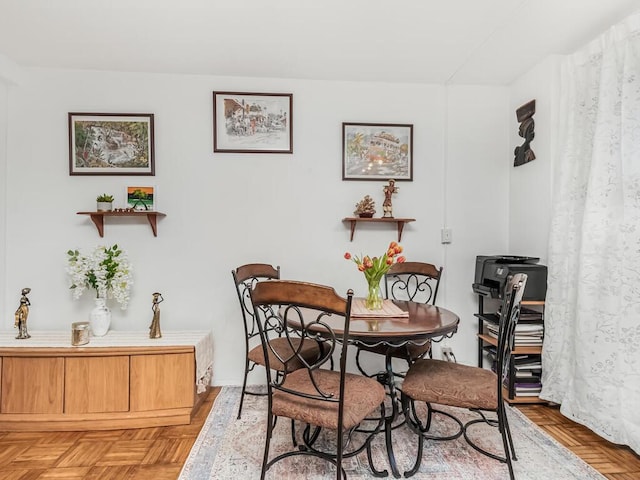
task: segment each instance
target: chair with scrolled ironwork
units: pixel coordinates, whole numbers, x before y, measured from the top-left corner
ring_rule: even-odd
[[[245,337],[245,366],[241,397],[237,418],[241,418],[241,416],[245,394],[258,395],[264,395],[264,393],[247,391],[247,380],[249,372],[253,370],[256,365],[266,366],[258,328],[250,296],[250,292],[258,282],[276,280],[280,278],[280,267],[275,267],[261,262],[243,265],[232,271],[233,278],[241,308]],[[300,349],[301,358],[315,358],[318,354],[318,348],[317,343],[292,339],[290,343],[286,338],[281,338],[283,332],[274,332],[278,334],[273,339],[273,349],[279,352],[280,356],[286,357],[290,355],[293,348]],[[275,355],[268,364],[277,371],[282,371],[285,367]],[[286,368],[293,369],[300,368],[302,363],[290,362]]]
[[[436,301],[440,282],[442,275],[443,267],[439,268],[432,264],[421,262],[405,262],[403,263],[394,263],[384,277],[384,284],[386,297],[395,300],[405,300],[434,305]],[[431,358],[431,340],[426,340],[422,345],[409,343],[401,347],[389,347],[382,345],[373,347],[361,346],[356,353],[356,365],[363,374],[368,375],[361,364],[360,355],[362,351],[403,359],[410,365],[418,359],[428,354]]]
[[[384,388],[375,380],[361,375],[346,372],[346,362],[349,343],[349,327],[353,292],[349,290],[346,298],[341,297],[330,287],[302,282],[276,280],[257,284],[250,293],[261,334],[264,357],[267,361],[268,409],[267,432],[261,474],[261,480],[274,464],[290,456],[307,455],[325,460],[336,465],[336,479],[347,478],[342,465],[342,460],[366,450],[371,470],[379,477],[386,472],[377,472],[372,464],[371,439],[381,429],[384,418]],[[301,434],[302,443],[294,442],[293,449],[269,459],[272,434],[276,418],[291,418],[292,432],[295,440],[294,422],[306,426]],[[293,347],[295,339],[289,335],[294,329],[304,341],[316,342],[320,353],[313,361],[303,358],[299,349],[293,348],[287,357],[274,349],[273,332],[281,331]],[[269,362],[273,357],[286,366],[291,362],[304,363],[303,368],[295,369],[283,368],[282,375],[274,376]],[[328,445],[318,445],[317,439],[324,428],[335,432],[335,440]],[[366,431],[358,428],[362,421],[377,410],[377,427]],[[331,357],[337,349],[340,353],[339,369],[328,369]]]
[[[507,417],[503,395],[503,384],[508,379],[510,358],[515,345],[515,332],[527,279],[527,274],[518,273],[508,279],[500,312],[496,357],[496,374],[492,370],[434,359],[418,359],[409,369],[403,382],[401,399],[404,413],[408,424],[419,436],[419,445],[416,462],[412,469],[404,474],[407,478],[416,473],[421,463],[424,439],[453,439],[463,435],[466,441],[475,449],[485,455],[507,464],[510,478],[514,479],[512,460],[517,460]],[[445,437],[434,437],[430,432],[432,423],[430,403],[468,409],[481,415],[464,424],[453,415],[446,415],[457,423],[458,433]],[[501,435],[504,455],[491,452],[480,446],[471,438],[469,427],[479,423],[485,423],[497,427]],[[424,402],[427,406],[423,420],[416,407],[416,402]]]

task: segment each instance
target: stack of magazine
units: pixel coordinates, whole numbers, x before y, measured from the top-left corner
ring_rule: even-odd
[[[520,317],[516,326],[515,335],[515,346],[542,346],[544,333],[543,318],[543,313],[523,307],[521,310]],[[498,324],[490,321],[485,321],[486,331],[491,337],[498,338]]]
[[[512,361],[512,366],[509,370],[508,374],[504,379],[504,385],[509,392],[510,399],[514,396],[519,397],[538,396],[542,386],[541,381],[542,366],[540,354],[525,354],[521,355],[514,355],[511,357]],[[491,345],[482,347],[493,360],[492,369],[495,373],[497,366],[495,359],[496,353],[496,347]]]
[[[539,395],[542,386],[541,381],[542,366],[541,361],[541,354],[537,353],[533,354],[512,354],[508,376],[504,380],[504,385],[507,389],[510,397],[534,397]],[[543,313],[526,307],[522,307],[515,333],[515,347],[542,347],[544,331]],[[485,319],[485,330],[488,336],[498,339],[498,323]],[[493,368],[495,372],[495,363],[496,347],[487,344],[484,349],[494,361]]]
[[[511,373],[513,376],[512,390],[515,396],[538,396],[542,386],[541,381],[541,374],[542,370],[541,359],[541,355],[516,355],[513,359],[514,367]]]

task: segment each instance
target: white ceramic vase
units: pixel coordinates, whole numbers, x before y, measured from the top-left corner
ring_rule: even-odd
[[[92,335],[99,337],[106,335],[109,329],[111,321],[111,311],[106,305],[106,300],[103,298],[95,298],[95,307],[90,311],[89,319],[91,327]]]

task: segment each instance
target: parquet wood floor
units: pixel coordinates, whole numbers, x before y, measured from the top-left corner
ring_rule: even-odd
[[[561,414],[558,407],[549,406],[542,404],[534,405],[518,405],[519,409],[530,419],[556,440],[593,467],[610,480],[640,480],[640,457],[627,447],[611,443],[597,435],[587,428],[568,419]]]
[[[201,406],[190,425],[130,430],[74,432],[0,432],[0,480],[74,480],[78,479],[103,480],[175,480],[179,473],[220,389],[214,387]],[[628,448],[612,444],[594,434],[584,427],[574,423],[562,416],[557,408],[540,405],[519,405],[521,411],[561,443],[578,455],[611,480],[640,480],[640,458]]]

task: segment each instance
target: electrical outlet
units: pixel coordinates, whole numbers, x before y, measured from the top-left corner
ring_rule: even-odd
[[[447,345],[442,345],[441,347],[441,351],[442,359],[446,361],[455,363],[457,362],[451,346]]]
[[[452,230],[449,228],[442,228],[441,231],[441,243],[443,244],[447,244],[452,243]]]

